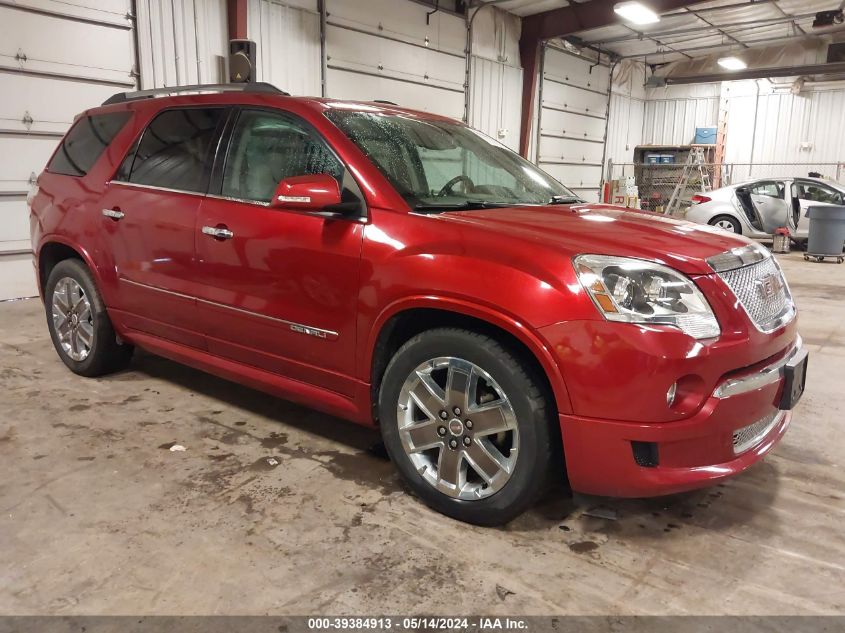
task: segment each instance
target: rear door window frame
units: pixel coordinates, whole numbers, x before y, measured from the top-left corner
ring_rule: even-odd
[[[169,106],[156,111],[146,124],[140,134],[135,138],[112,176],[110,182],[132,187],[202,196],[208,195],[212,179],[213,170],[217,160],[217,156],[221,148],[221,142],[235,108],[230,105],[209,103],[180,106]],[[130,180],[137,152],[145,136],[154,122],[165,113],[177,110],[198,110],[222,110],[222,115],[215,129],[209,148],[209,153],[205,160],[199,190],[187,189],[132,182]],[[127,160],[131,160],[130,167],[125,175],[121,173]]]

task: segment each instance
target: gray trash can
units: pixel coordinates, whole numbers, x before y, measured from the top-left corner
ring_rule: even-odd
[[[840,264],[843,260],[843,245],[845,245],[845,206],[820,206],[810,206],[807,210],[807,216],[810,220],[807,250],[805,258],[813,257],[820,261],[827,257],[836,258]]]

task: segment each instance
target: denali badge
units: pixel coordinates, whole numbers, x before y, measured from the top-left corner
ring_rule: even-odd
[[[295,332],[326,339],[328,336],[328,332],[315,328],[304,326],[297,324],[291,324],[290,329]]]
[[[781,292],[783,285],[779,275],[772,273],[758,279],[754,282],[762,299],[767,299],[771,298]]]

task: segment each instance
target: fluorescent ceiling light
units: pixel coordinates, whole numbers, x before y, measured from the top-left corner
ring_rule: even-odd
[[[614,12],[626,20],[634,24],[640,25],[656,23],[660,20],[659,16],[651,9],[639,2],[634,0],[619,3],[614,6]]]
[[[747,64],[742,60],[736,57],[725,57],[718,60],[719,65],[727,70],[735,71],[740,70],[747,68]]]

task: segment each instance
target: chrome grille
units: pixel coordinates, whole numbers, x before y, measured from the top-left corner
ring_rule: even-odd
[[[771,431],[781,418],[782,411],[778,410],[773,411],[752,424],[741,428],[733,432],[733,450],[735,454],[739,454],[751,448],[757,444]]]
[[[720,277],[727,283],[757,328],[763,331],[771,331],[791,319],[794,311],[792,300],[782,273],[773,257],[768,257],[755,263],[719,273]]]

